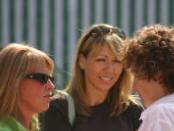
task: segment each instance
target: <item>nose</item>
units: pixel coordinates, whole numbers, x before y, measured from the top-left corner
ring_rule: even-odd
[[[111,63],[107,63],[104,70],[110,73],[113,73],[115,69],[115,64]]]
[[[55,87],[54,83],[49,79],[47,83],[46,84],[46,89],[49,90],[53,90]]]

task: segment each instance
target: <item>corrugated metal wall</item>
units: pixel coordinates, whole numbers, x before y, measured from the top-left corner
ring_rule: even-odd
[[[75,45],[82,31],[83,31],[90,25],[94,23],[107,23],[123,28],[129,36],[138,28],[144,25],[156,23],[162,23],[160,24],[170,25],[174,24],[174,0],[0,0],[0,44],[4,45],[10,42],[17,42],[26,41],[32,43],[36,47],[49,53],[55,61],[56,65],[56,74],[58,82],[59,88],[63,88],[65,83],[70,75],[70,69],[73,61],[73,57],[75,49]]]

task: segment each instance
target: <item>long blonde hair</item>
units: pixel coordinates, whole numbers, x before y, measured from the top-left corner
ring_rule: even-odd
[[[84,73],[79,64],[79,58],[80,54],[83,54],[86,58],[91,51],[94,45],[101,46],[105,44],[109,45],[109,46],[115,54],[118,59],[122,60],[121,51],[122,46],[123,48],[123,40],[125,39],[125,35],[117,28],[110,25],[104,24],[97,24],[92,26],[82,35],[82,36],[77,45],[77,52],[76,54],[74,66],[72,72],[72,77],[66,89],[66,91],[70,93],[74,99],[75,101],[77,111],[85,115],[91,115],[90,110],[90,109],[85,103],[85,82]],[[127,70],[123,69],[123,70],[118,80],[111,89],[107,97],[110,107],[110,114],[111,116],[116,115],[118,115],[125,110],[128,106],[131,100],[130,96],[131,90],[131,88],[132,78],[130,74]]]

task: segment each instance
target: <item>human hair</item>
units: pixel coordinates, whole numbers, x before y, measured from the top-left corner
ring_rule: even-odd
[[[11,116],[12,116],[16,118],[18,113],[20,112],[19,105],[18,101],[19,101],[20,92],[19,89],[19,85],[21,81],[26,75],[26,74],[30,73],[31,69],[35,69],[36,67],[40,67],[40,65],[46,65],[50,71],[51,75],[52,74],[54,66],[52,59],[45,53],[39,50],[24,44],[20,43],[10,43],[0,51],[0,106],[0,118]]]
[[[166,89],[169,93],[170,93],[174,92],[174,31],[172,28],[165,26],[157,24],[149,26],[146,26],[137,31],[132,39],[125,41],[125,48],[123,52],[125,52],[124,64],[126,67],[131,69],[137,76],[138,77],[143,78],[149,80],[154,80],[156,81],[157,76],[161,76],[159,81]]]
[[[76,108],[79,113],[86,115],[91,115],[90,109],[89,108],[85,103],[85,84],[84,71],[80,68],[79,59],[79,58],[81,54],[85,57],[87,58],[89,54],[94,47],[94,45],[97,45],[96,52],[100,50],[101,46],[106,45],[104,44],[108,45],[115,54],[117,58],[117,59],[121,61],[122,57],[120,52],[123,45],[123,40],[126,38],[125,35],[120,29],[107,24],[96,24],[92,26],[91,26],[82,36],[77,44],[77,50],[75,58],[75,60],[72,72],[72,77],[66,89],[72,96],[75,100]],[[109,92],[109,93],[106,99],[109,103],[110,107],[110,114],[111,116],[116,115],[118,115],[124,111],[127,107],[128,106],[130,97],[129,96],[131,89],[131,84],[132,78],[130,74],[127,70],[123,69],[123,70],[118,80],[113,86]]]

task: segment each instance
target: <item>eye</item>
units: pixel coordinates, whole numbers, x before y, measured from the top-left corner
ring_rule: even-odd
[[[121,63],[121,61],[117,59],[113,60],[114,63]]]

